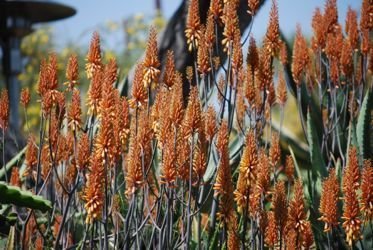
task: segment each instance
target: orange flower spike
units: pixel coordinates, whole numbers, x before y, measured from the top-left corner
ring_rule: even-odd
[[[37,92],[43,99],[43,97],[48,91],[48,80],[49,82],[48,75],[48,64],[46,59],[44,58],[43,58],[40,64],[39,76],[37,88]]]
[[[126,189],[125,193],[126,195],[129,199],[134,195],[137,190],[143,183],[143,177],[141,161],[141,151],[140,146],[136,141],[136,136],[131,136],[130,144],[129,148],[129,152],[127,156],[127,174],[125,178],[126,182]]]
[[[278,6],[276,0],[272,0],[272,4],[270,12],[269,21],[265,37],[266,48],[270,51],[271,55],[273,56],[277,55],[280,48],[281,42],[280,38],[279,25]]]
[[[343,214],[342,218],[344,221],[342,225],[346,233],[346,240],[349,246],[351,247],[355,241],[360,240],[362,236],[361,233],[361,225],[362,223],[359,217],[360,212],[358,199],[354,185],[350,185],[345,187],[343,191],[344,195],[343,200]]]
[[[220,20],[223,14],[223,8],[222,1],[220,0],[211,0],[210,3],[209,10],[209,14],[215,21],[219,21]]]
[[[201,32],[200,41],[197,53],[197,67],[200,74],[205,76],[206,75],[211,71],[211,68],[208,48],[206,42],[205,32],[205,28],[202,24],[201,28]]]
[[[268,224],[265,230],[265,243],[270,247],[274,248],[279,240],[278,231],[278,225],[276,220],[275,219],[275,213],[272,211],[268,211],[267,214]]]
[[[284,66],[288,64],[288,54],[287,47],[285,42],[281,42],[280,46],[279,57],[281,64]]]
[[[196,146],[195,153],[193,157],[193,170],[196,176],[196,181],[202,181],[203,183],[203,177],[205,173],[207,166],[207,158],[205,150],[203,150],[203,145],[200,145],[203,143],[198,143],[200,144]]]
[[[258,67],[259,63],[259,55],[258,51],[254,37],[251,36],[249,41],[249,45],[247,57],[247,61],[248,69],[250,68],[252,73],[255,72]]]
[[[322,186],[322,190],[319,209],[321,216],[319,219],[325,223],[324,232],[330,232],[333,228],[338,226],[338,211],[339,189],[339,183],[335,173],[334,169],[329,170],[329,176],[324,180]]]
[[[271,146],[269,152],[270,162],[273,168],[274,168],[277,166],[281,159],[281,152],[279,136],[276,132],[272,134],[271,143],[272,141]]]
[[[3,90],[1,93],[0,100],[0,127],[3,131],[4,132],[8,128],[9,120],[9,116],[10,112],[9,107],[9,101],[8,92],[7,90]]]
[[[283,107],[284,107],[287,100],[287,89],[285,80],[284,76],[283,71],[279,71],[278,79],[277,90],[277,102]]]
[[[361,212],[364,216],[364,222],[367,223],[373,219],[373,171],[372,160],[368,159],[364,161],[364,165],[362,173],[361,194]]]
[[[175,76],[175,66],[174,55],[173,51],[168,50],[167,52],[166,59],[166,64],[163,76],[163,81],[167,88],[171,88],[174,84]]]
[[[323,25],[326,27],[326,31],[329,33],[334,31],[334,29],[338,23],[338,15],[337,4],[337,0],[326,0],[324,11]]]
[[[260,1],[258,0],[248,0],[248,6],[249,8],[248,13],[253,16],[257,13],[257,11],[259,8]]]
[[[171,105],[170,118],[174,127],[179,128],[182,122],[183,118],[184,111],[183,102],[183,90],[182,88],[183,82],[181,73],[177,72],[176,74],[175,72],[175,83],[172,90],[172,96]]]
[[[81,171],[82,171],[88,168],[90,156],[90,145],[89,138],[87,133],[83,133],[79,140],[79,143],[77,151],[77,168]]]
[[[258,160],[259,158],[258,166],[258,170],[256,182],[256,188],[259,189],[260,193],[264,195],[265,196],[268,191],[270,187],[270,174],[269,161],[268,157],[265,152],[261,150],[258,155],[259,155]]]
[[[103,72],[101,71],[97,71],[93,76],[88,92],[87,102],[88,110],[88,114],[94,115],[98,115],[97,114],[100,104],[102,93],[102,88]]]
[[[201,31],[200,29],[201,27],[199,9],[199,0],[190,0],[189,2],[188,13],[187,17],[185,33],[187,40],[188,50],[191,51],[198,48],[201,35]]]
[[[160,63],[158,57],[158,56],[157,33],[155,27],[152,26],[150,29],[149,34],[144,60],[142,64],[143,64],[143,82],[145,89],[148,89],[149,87],[154,88],[158,82],[158,80],[160,73],[159,66],[160,68]]]
[[[144,86],[143,83],[143,71],[144,67],[142,64],[138,64],[136,67],[134,75],[134,79],[132,85],[132,92],[131,90],[132,95],[132,99],[130,99],[129,104],[131,108],[136,108],[140,107],[141,108],[145,106],[146,106],[147,100],[147,91]]]
[[[22,182],[21,181],[20,177],[19,168],[17,166],[13,166],[12,169],[10,180],[10,185],[18,187],[21,187]]]
[[[294,196],[291,202],[290,203],[288,213],[288,223],[287,227],[291,230],[295,230],[295,231],[298,235],[302,235],[305,230],[306,216],[306,214],[304,202],[303,190],[302,183],[298,180],[297,180],[294,185]]]
[[[305,250],[310,250],[314,243],[314,238],[312,228],[310,221],[306,221],[304,228],[306,228],[305,229],[302,235],[301,234],[301,239],[302,245]]]
[[[229,143],[229,138],[228,125],[226,120],[223,120],[221,124],[219,130],[217,134],[216,143],[216,147],[219,153],[220,157],[221,157],[224,150],[224,147],[228,145]]]
[[[370,0],[363,0],[360,13],[361,13],[360,22],[360,27],[361,31],[370,30],[373,28],[373,11],[372,4]]]
[[[78,83],[79,77],[79,72],[78,59],[76,54],[72,54],[74,55],[71,55],[68,61],[66,72],[66,77],[68,81],[64,84],[67,85],[68,90],[72,90]]]
[[[272,205],[274,213],[275,220],[281,235],[283,235],[283,234],[287,220],[288,209],[287,204],[287,197],[285,189],[285,183],[282,181],[278,181],[280,182],[277,182],[274,188],[274,192],[272,200]]]
[[[315,51],[320,50],[320,51],[324,49],[326,40],[327,30],[326,32],[327,27],[324,24],[324,17],[322,13],[321,12],[320,8],[317,7],[312,18],[313,37],[312,38],[312,47]]]
[[[361,177],[360,173],[357,149],[354,147],[350,149],[348,153],[348,160],[347,165],[344,172],[342,180],[342,190],[345,190],[349,187],[353,187],[355,191],[359,188],[360,184],[360,177]]]
[[[85,67],[88,80],[89,79],[91,79],[96,72],[102,70],[101,54],[100,39],[98,32],[94,32],[91,41],[88,53],[86,57],[87,62]]]
[[[214,46],[215,42],[215,21],[214,17],[210,15],[207,20],[206,26],[205,37],[205,41],[207,49],[211,52]],[[213,2],[212,0],[211,3]]]
[[[161,177],[161,183],[165,184],[169,187],[175,187],[176,183],[177,173],[176,165],[175,163],[176,157],[174,147],[173,138],[169,136],[168,139],[163,148],[163,150],[162,165],[160,179]]]
[[[30,92],[28,88],[23,88],[21,92],[20,99],[20,101],[21,105],[25,107],[25,108],[29,105],[31,98]]]
[[[73,132],[79,130],[81,127],[81,113],[82,115],[80,100],[80,94],[79,90],[75,89],[73,91],[72,99],[68,114],[68,126]]]
[[[235,75],[239,75],[238,74],[242,67],[243,63],[243,55],[241,45],[241,35],[239,29],[236,29],[235,32],[233,43],[232,65],[232,68]]]
[[[37,157],[38,149],[35,142],[35,138],[32,136],[31,135],[28,139],[26,153],[25,152],[25,157],[26,171],[24,172],[24,176],[31,176],[33,173],[34,167],[36,167],[37,163]]]
[[[350,43],[353,50],[357,50],[358,48],[359,38],[359,34],[357,16],[357,12],[351,9],[351,7],[349,7],[346,16],[345,29],[347,36],[348,34],[348,39]]]
[[[295,83],[296,82],[297,86],[300,86],[301,82],[301,75],[304,69],[307,68],[308,64],[310,63],[310,59],[306,40],[303,35],[301,29],[300,25],[297,25],[297,29],[294,43],[293,52],[292,72]]]
[[[293,158],[289,155],[286,157],[285,164],[285,174],[287,177],[288,181],[293,182],[295,178],[295,170]]]
[[[247,134],[246,136],[245,145],[240,163],[239,168],[240,172],[244,173],[245,178],[249,187],[251,186],[256,179],[257,173],[258,159],[258,155],[256,145],[256,140],[254,134],[254,133],[251,129]]]
[[[188,138],[201,129],[201,106],[199,96],[199,94],[196,86],[195,86],[191,88],[189,98],[188,105],[186,109],[184,118],[183,122],[183,126],[185,130],[185,136]]]
[[[350,40],[346,39],[345,39],[343,43],[343,45],[340,59],[340,63],[341,69],[343,74],[348,78],[352,77],[353,69],[353,51],[352,47],[350,43]]]
[[[224,48],[224,51],[230,54],[232,49],[234,39],[236,31],[237,28],[238,30],[238,21],[237,16],[236,5],[234,2],[230,1],[224,5],[224,9],[223,12],[224,14],[222,18],[223,18],[224,27],[222,44]]]
[[[51,53],[49,56],[48,73],[49,82],[48,83],[48,89],[51,90],[56,90],[58,86],[58,71],[57,60],[57,56],[55,53]]]
[[[214,108],[211,106],[209,106],[204,114],[205,126],[205,132],[207,141],[211,142],[217,131],[216,117],[216,113]]]

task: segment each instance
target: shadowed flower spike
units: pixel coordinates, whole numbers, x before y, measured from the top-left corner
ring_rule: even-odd
[[[132,108],[136,108],[145,106],[147,101],[147,92],[144,86],[143,81],[143,71],[144,67],[143,64],[138,64],[136,67],[134,75],[134,79],[132,85],[132,89],[131,94],[132,92],[132,97],[129,102],[130,107]]]
[[[71,104],[68,113],[68,127],[71,128],[72,131],[76,131],[80,129],[81,127],[81,117],[82,111],[81,113],[80,98],[80,94],[79,90],[75,89],[74,88],[73,92]]]
[[[278,9],[277,2],[276,0],[272,0],[272,6],[270,12],[270,18],[268,26],[265,37],[265,41],[267,49],[269,49],[272,55],[273,56],[277,55],[278,52],[280,48],[281,43],[279,29],[279,22]]]
[[[297,24],[297,29],[294,42],[293,53],[292,72],[294,80],[298,87],[301,83],[301,75],[304,69],[306,69],[310,61],[310,59],[306,40],[303,35],[301,30],[301,26]]]
[[[362,173],[361,194],[361,211],[364,217],[364,222],[367,223],[373,220],[373,171],[372,160],[368,159],[364,161],[364,165]]]
[[[19,168],[17,166],[13,166],[12,169],[10,180],[10,184],[14,186],[21,187],[21,181],[20,177]]]
[[[144,66],[143,71],[144,75],[143,76],[143,82],[144,86],[146,89],[150,87],[154,89],[157,83],[158,83],[160,72],[159,68],[160,64],[158,57],[157,33],[157,32],[153,25],[150,29],[149,34],[143,65]]]
[[[283,66],[287,65],[288,61],[288,53],[287,46],[285,42],[281,42],[280,46],[279,59]]]
[[[22,106],[24,106],[26,108],[28,106],[31,99],[31,97],[30,92],[28,88],[23,88],[21,92],[20,98],[20,102]]]
[[[214,107],[210,106],[209,106],[204,114],[205,126],[205,133],[207,141],[211,142],[217,131],[216,117],[216,113]]]
[[[287,177],[289,182],[293,182],[295,177],[295,170],[293,158],[289,155],[286,157],[285,164],[285,174]]]
[[[200,35],[201,37],[200,23],[199,4],[199,0],[190,0],[189,3],[187,19],[185,33],[187,39],[188,49],[190,51],[192,51],[192,49],[197,49],[199,45]]]
[[[251,71],[251,72],[255,72],[258,66],[259,62],[259,57],[258,50],[256,44],[255,38],[251,36],[249,41],[249,45],[247,57],[247,64],[249,69],[250,67]]]
[[[7,129],[8,128],[9,118],[9,111],[10,113],[9,106],[9,102],[8,91],[6,90],[2,90],[0,98],[0,127],[3,131]]]
[[[270,162],[273,168],[275,168],[278,164],[280,162],[281,154],[280,141],[279,136],[277,133],[273,133],[272,135],[271,142],[271,146],[269,152]]]
[[[173,51],[168,50],[167,52],[165,69],[163,75],[163,83],[169,88],[171,88],[173,86],[175,78],[175,66],[174,55]]]
[[[282,181],[278,181],[274,187],[274,192],[273,196],[272,205],[274,213],[274,218],[281,236],[283,235],[287,220],[288,209],[287,204],[287,198],[285,188],[285,183]]]
[[[183,123],[183,129],[185,129],[185,134],[186,138],[188,138],[201,129],[201,118],[202,120],[201,113],[201,107],[198,90],[196,86],[195,86],[191,88],[188,103],[188,105],[186,109],[184,118]]]
[[[76,54],[74,54],[70,56],[67,66],[66,73],[66,77],[68,81],[64,84],[67,85],[68,90],[71,90],[78,84],[79,74],[78,59]]]
[[[302,183],[298,180],[297,180],[294,185],[294,196],[289,206],[288,215],[287,230],[292,231],[290,230],[294,230],[298,236],[300,236],[305,232],[306,228],[305,229],[307,220],[305,208],[304,203],[303,190]]]
[[[93,35],[90,45],[88,53],[86,59],[87,62],[85,67],[88,80],[89,79],[91,79],[96,72],[97,71],[101,71],[102,69],[101,55],[100,40],[99,34],[96,32],[94,32]]]
[[[83,133],[79,140],[79,143],[77,151],[77,166],[80,171],[87,169],[89,164],[90,154],[90,145],[89,138],[87,133]]]
[[[279,239],[278,238],[278,225],[275,219],[275,215],[273,211],[268,211],[267,213],[267,217],[268,223],[265,230],[265,243],[270,247],[274,249]]]
[[[339,189],[339,183],[335,173],[335,169],[331,169],[329,172],[329,176],[324,180],[322,186],[322,190],[319,209],[321,216],[319,219],[325,223],[324,228],[324,232],[330,232],[334,228],[338,226],[338,211]]]

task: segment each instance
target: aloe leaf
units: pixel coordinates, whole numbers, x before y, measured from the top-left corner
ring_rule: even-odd
[[[15,228],[16,227],[12,226],[9,231],[9,233],[7,243],[5,249],[8,250],[12,250],[14,249],[15,233]]]
[[[367,91],[362,104],[358,118],[356,129],[356,132],[357,142],[360,154],[364,159],[368,159],[372,156],[372,152],[370,150],[370,141],[369,143],[370,137],[370,127],[371,119],[372,103],[371,101],[372,91]]]
[[[37,195],[34,195],[30,192],[21,190],[17,187],[12,186],[8,185],[4,182],[0,182],[0,203],[5,204],[9,203],[13,204],[17,206],[26,207],[39,210],[43,212],[47,211],[52,208],[51,202]]]
[[[7,163],[6,162],[5,168],[0,169],[0,179],[3,179],[5,175],[5,173],[9,171],[23,156],[26,151],[26,147],[25,147],[15,156]]]

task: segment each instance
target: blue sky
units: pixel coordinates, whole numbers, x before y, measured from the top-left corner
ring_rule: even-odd
[[[57,0],[57,2],[63,3],[71,6],[77,9],[77,13],[74,17],[64,20],[52,23],[51,24],[55,33],[57,44],[62,46],[68,42],[84,44],[89,41],[91,33],[106,22],[111,21],[120,23],[124,18],[141,13],[145,15],[154,15],[154,0],[80,0]],[[311,21],[314,9],[318,6],[323,7],[325,0],[278,0],[280,25],[285,34],[289,36],[293,34],[297,23],[300,23],[303,29],[306,34],[311,32]],[[259,40],[263,37],[267,24],[271,1],[267,0],[265,5],[258,14],[254,21],[253,31],[254,37]],[[360,10],[361,1],[357,0],[338,0],[339,20],[344,25],[345,14],[349,5],[356,10]],[[181,0],[161,0],[163,12],[166,18],[169,18],[180,4]],[[122,38],[122,34],[118,34],[109,38],[108,45],[112,47],[118,46]]]

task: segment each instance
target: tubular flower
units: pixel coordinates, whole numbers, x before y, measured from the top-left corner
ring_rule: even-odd
[[[244,148],[242,156],[239,167],[240,172],[242,172],[247,183],[248,187],[250,187],[254,182],[256,178],[257,172],[258,160],[258,156],[256,146],[256,142],[255,138],[254,133],[253,131],[249,131],[246,136],[245,148]]]
[[[31,99],[31,97],[30,92],[28,88],[23,88],[21,92],[20,101],[21,104],[26,108],[28,106]]]
[[[68,127],[69,127],[73,130],[71,131],[76,131],[81,128],[81,117],[80,98],[80,94],[79,90],[74,89],[72,97],[72,100],[68,114]]]
[[[211,53],[212,50],[214,46],[215,40],[215,20],[213,16],[209,15],[207,20],[206,27],[205,35],[205,40],[208,51]],[[213,2],[212,0],[211,3]]]
[[[373,171],[372,160],[365,160],[362,174],[361,193],[361,211],[364,216],[364,221],[367,223],[373,219]]]
[[[360,27],[361,31],[366,30],[371,30],[373,27],[373,11],[372,4],[370,0],[363,0],[362,3],[361,10]]]
[[[7,129],[9,121],[9,101],[8,92],[7,90],[3,90],[1,93],[0,102],[0,127],[3,131]]]
[[[297,29],[294,43],[293,52],[292,72],[295,83],[296,82],[297,86],[300,86],[301,82],[301,75],[304,69],[307,68],[308,64],[310,63],[310,59],[306,40],[303,35],[301,29],[300,25],[297,25]]]
[[[88,80],[89,79],[91,79],[97,71],[101,71],[102,69],[101,55],[100,40],[99,34],[96,32],[94,32],[93,35],[90,45],[88,53],[86,59],[87,62],[85,67]]]
[[[276,0],[272,0],[272,6],[270,12],[270,18],[268,26],[265,37],[265,41],[266,45],[265,45],[270,52],[272,56],[278,55],[277,54],[280,48],[281,43],[279,29],[279,25],[278,8]]]
[[[131,108],[141,108],[145,106],[147,102],[147,92],[143,84],[143,80],[144,76],[143,74],[144,68],[143,64],[139,64],[136,66],[134,78],[132,85],[132,99],[129,100],[129,104]]]
[[[174,84],[175,76],[175,67],[174,54],[172,51],[168,50],[167,52],[165,69],[164,72],[163,77],[163,81],[166,86],[170,89]]]
[[[203,182],[203,177],[205,173],[207,166],[207,158],[205,150],[203,149],[203,145],[200,145],[203,143],[200,143],[196,148],[194,153],[193,160],[193,170],[197,179],[196,181],[200,181],[201,179]]]
[[[212,0],[211,2],[210,0],[209,12],[208,12],[211,17],[215,20],[218,21],[221,17],[223,13],[223,8],[222,1],[220,0]]]
[[[225,145],[228,145],[229,143],[229,138],[228,125],[226,120],[223,120],[221,124],[217,135],[216,142],[216,147],[219,153],[220,158],[221,157],[224,150]]]
[[[295,177],[294,173],[295,171],[293,170],[295,170],[293,158],[289,155],[286,157],[285,164],[285,173],[289,182],[293,182]]]
[[[64,84],[67,85],[67,90],[72,90],[78,83],[79,76],[79,72],[78,59],[76,54],[72,55],[71,55],[68,62],[66,72],[66,77],[68,81]]]
[[[273,168],[275,168],[278,164],[280,161],[281,156],[281,152],[279,136],[277,133],[273,133],[271,140],[271,146],[269,152],[270,162]]]
[[[326,31],[329,33],[334,31],[334,29],[338,23],[338,15],[337,4],[337,0],[326,0],[324,11],[325,11],[324,17],[323,24],[326,28]]]
[[[160,70],[159,69],[160,63],[158,57],[157,33],[153,26],[150,29],[150,31],[146,49],[145,56],[143,63],[143,82],[145,89],[150,88],[148,87],[154,88],[156,83],[158,83],[158,79],[160,74]]]
[[[96,220],[100,218],[103,207],[104,194],[103,189],[103,182],[105,174],[104,167],[102,163],[101,157],[96,155],[91,159],[90,166],[90,171],[88,174],[86,186],[84,189],[84,193],[83,198],[85,202],[84,206],[87,212],[87,216],[86,221],[87,224],[92,224]]]
[[[332,228],[338,226],[338,209],[337,205],[339,198],[339,184],[335,172],[332,168],[329,172],[329,176],[325,180],[322,185],[322,191],[321,195],[319,211],[322,216],[318,219],[325,223],[324,232],[328,232],[332,230]]]
[[[312,22],[313,34],[314,34],[312,38],[312,47],[315,51],[324,49],[326,40],[327,30],[326,32],[327,27],[324,24],[324,17],[322,13],[321,12],[320,8],[316,8],[314,14],[312,18]]]
[[[184,111],[183,102],[182,75],[178,72],[176,73],[175,74],[175,83],[172,89],[171,99],[170,118],[175,129],[179,128],[182,122],[183,118]]]
[[[197,0],[189,0],[189,5],[187,19],[185,33],[187,39],[188,49],[190,51],[192,51],[192,49],[196,49],[198,48],[201,35],[201,32],[200,27],[201,29],[199,10],[199,1]]]
[[[348,78],[349,78],[352,76],[353,70],[353,50],[351,46],[350,42],[351,41],[346,39],[343,44],[340,60],[341,69],[343,74]]]
[[[270,186],[270,177],[269,160],[266,154],[262,149],[259,153],[258,162],[258,172],[256,182],[256,187],[260,192],[263,196],[265,196]]]
[[[127,158],[127,174],[125,179],[126,181],[126,191],[125,193],[128,198],[130,198],[134,195],[137,190],[143,183],[143,176],[141,160],[141,151],[140,146],[136,141],[136,136],[132,136],[130,142],[129,148],[129,152]]]
[[[239,73],[242,68],[243,62],[243,55],[241,45],[241,40],[240,42],[241,37],[240,30],[238,29],[236,29],[233,41],[233,47],[232,45],[233,50],[232,57],[232,66],[233,74],[237,77]]]

